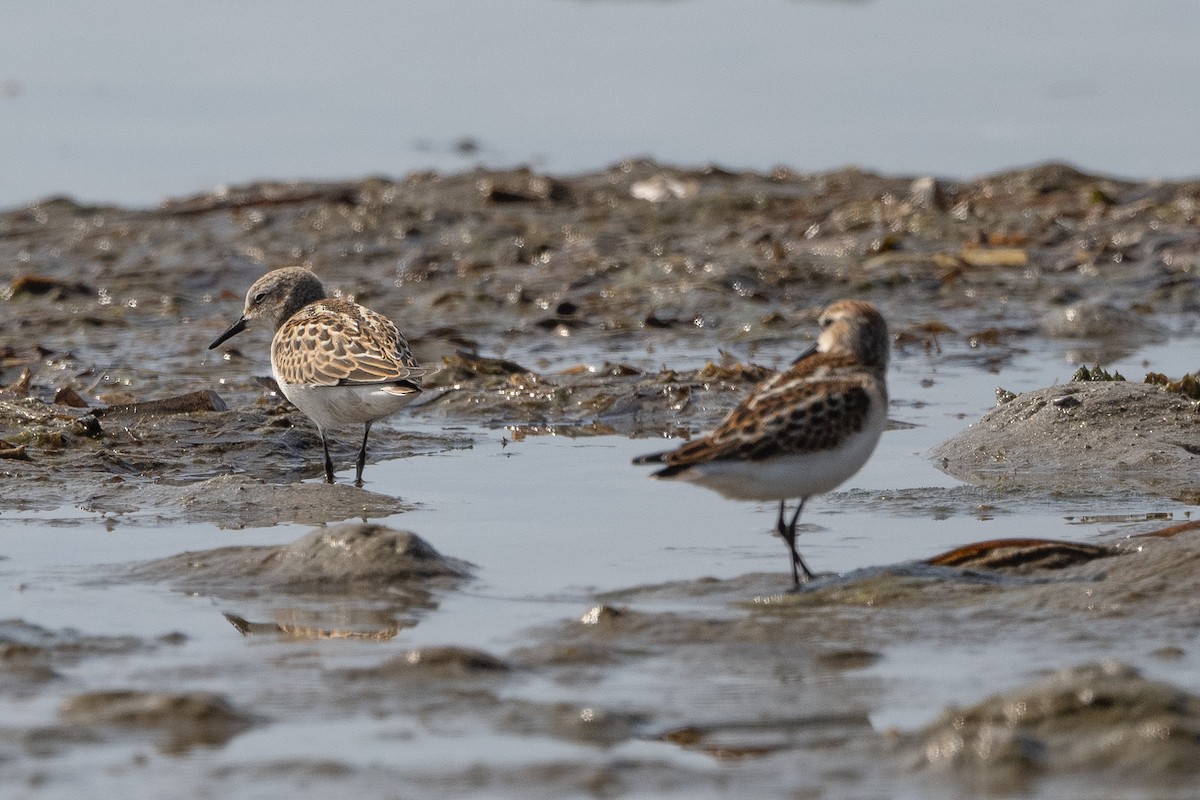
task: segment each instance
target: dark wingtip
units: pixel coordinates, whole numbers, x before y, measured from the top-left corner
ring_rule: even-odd
[[[655,464],[659,465],[666,464],[666,457],[675,451],[664,451],[645,455],[635,458],[632,463],[636,465],[642,465]],[[685,464],[681,465],[669,465],[652,473],[650,477],[663,478],[671,478],[688,469],[690,465]]]
[[[247,323],[246,318],[242,317],[228,329],[209,345],[208,349],[214,349],[224,342],[246,329]]]
[[[689,469],[691,465],[671,465],[651,473],[651,477],[660,478],[671,478],[680,474]]]

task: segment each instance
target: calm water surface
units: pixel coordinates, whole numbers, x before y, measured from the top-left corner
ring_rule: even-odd
[[[142,204],[251,179],[343,178],[424,170],[528,164],[554,172],[589,171],[628,157],[647,156],[684,165],[721,164],[732,168],[822,170],[853,164],[880,171],[962,177],[1055,158],[1092,170],[1141,178],[1198,176],[1194,131],[1200,126],[1194,83],[1200,72],[1200,4],[1181,0],[1063,0],[1059,2],[966,0],[586,2],[575,0],[321,3],[313,0],[152,4],[65,2],[6,4],[0,10],[0,209],[62,192],[87,201]]]

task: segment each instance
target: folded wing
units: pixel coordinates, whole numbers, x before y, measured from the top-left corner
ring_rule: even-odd
[[[413,357],[406,341],[393,323],[383,316],[345,300],[326,300],[307,307],[287,321],[280,329],[273,342],[273,354],[282,371],[298,384],[315,386],[397,384],[397,388],[415,391],[421,389],[421,379],[427,371],[419,366]]]

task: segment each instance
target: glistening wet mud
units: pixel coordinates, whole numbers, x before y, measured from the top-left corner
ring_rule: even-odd
[[[1149,371],[1177,380],[1191,372],[1199,247],[1196,185],[1119,182],[1053,164],[962,183],[880,177],[853,171],[816,175],[686,172],[635,162],[571,179],[518,171],[318,185],[257,185],[142,210],[83,208],[60,198],[0,215],[0,278],[9,289],[0,321],[0,520],[5,523],[0,578],[11,602],[2,637],[0,776],[45,797],[104,791],[151,797],[182,786],[231,795],[626,796],[954,796],[970,790],[1081,798],[1113,790],[1186,798],[1194,781],[1196,532],[1132,539],[1190,516],[1197,441],[1194,400],[1140,380]],[[782,544],[769,535],[771,509],[722,501],[693,488],[656,485],[628,463],[632,456],[714,424],[751,386],[812,342],[816,310],[843,295],[876,301],[894,331],[889,431],[863,474],[807,508],[800,546],[822,578],[791,596]],[[305,262],[330,285],[396,320],[433,374],[420,401],[374,434],[366,491],[348,486],[355,436],[336,441],[340,484],[323,485],[316,430],[269,385],[266,334],[247,332],[225,358],[204,349],[238,311],[245,288],[267,268]],[[1127,384],[1069,381],[1083,363],[1121,370]]]

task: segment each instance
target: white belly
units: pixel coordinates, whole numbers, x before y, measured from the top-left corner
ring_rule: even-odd
[[[809,497],[831,491],[855,474],[867,462],[879,439],[883,425],[867,425],[864,430],[851,436],[839,448],[797,455],[788,455],[761,461],[717,461],[697,465],[674,477],[714,490],[729,498],[747,500],[778,500]]]
[[[286,398],[296,406],[322,430],[342,425],[372,422],[385,418],[399,411],[416,397],[418,392],[410,390],[406,391],[390,385],[325,386],[291,385],[279,383],[280,388]]]

